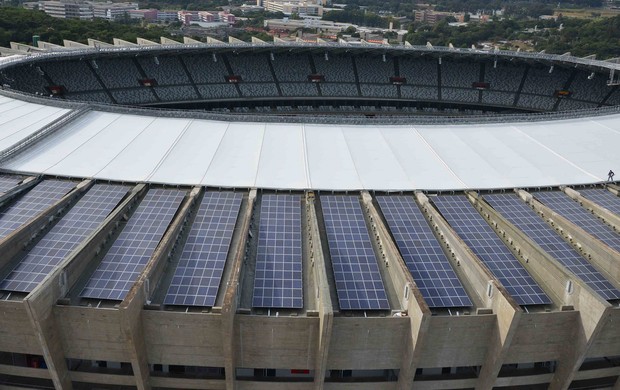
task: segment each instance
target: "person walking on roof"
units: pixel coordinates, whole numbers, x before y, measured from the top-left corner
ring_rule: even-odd
[[[615,175],[615,174],[611,169],[608,174],[608,181],[612,182]]]

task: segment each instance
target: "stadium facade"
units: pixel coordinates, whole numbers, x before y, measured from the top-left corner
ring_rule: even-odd
[[[397,389],[537,389],[620,388],[620,189],[607,172],[620,169],[620,92],[617,63],[555,55],[405,46],[294,43],[139,45],[118,41],[119,47],[95,45],[0,60],[0,254],[0,384],[6,388]]]

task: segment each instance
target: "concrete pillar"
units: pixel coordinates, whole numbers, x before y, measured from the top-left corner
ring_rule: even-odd
[[[253,209],[257,194],[256,189],[252,189],[249,194],[245,209],[241,211],[238,223],[242,232],[238,244],[234,249],[235,256],[231,274],[225,293],[222,304],[221,317],[222,315],[222,328],[223,350],[225,366],[226,380],[226,389],[233,390],[236,388],[236,377],[235,373],[236,365],[235,346],[237,341],[234,336],[235,332],[235,320],[238,303],[238,293],[241,268],[245,258],[245,252],[247,240]]]
[[[370,233],[377,239],[386,263],[387,271],[398,297],[400,307],[392,309],[406,312],[410,322],[407,344],[400,369],[397,388],[403,390],[412,388],[415,375],[421,352],[420,346],[424,339],[430,322],[429,320],[432,314],[421,293],[417,287],[414,280],[391,237],[390,233],[374,203],[372,196],[365,190],[362,194],[362,201],[365,207],[372,225]]]
[[[323,256],[323,246],[320,237],[318,222],[316,214],[315,201],[314,193],[306,193],[306,210],[308,231],[313,268],[316,290],[317,304],[319,315],[319,337],[317,351],[314,382],[315,388],[319,390],[323,389],[327,368],[328,353],[332,334],[333,316],[333,306],[330,294],[330,289],[326,273],[325,260]]]
[[[89,259],[93,258],[94,252],[113,225],[123,214],[144,186],[140,185],[129,195],[125,201],[110,214],[98,229],[94,232],[70,255],[31,292],[23,301],[42,348],[44,357],[56,389],[71,389],[72,385],[65,359],[61,336],[53,311],[58,299],[64,296],[71,286],[80,276]],[[79,189],[84,191],[89,185],[84,185]]]
[[[573,190],[572,188],[565,187],[561,189],[568,195],[568,196],[577,201],[584,207],[592,212],[604,220],[610,225],[617,231],[620,231],[620,216],[616,215],[605,208],[590,200],[580,195],[578,191]]]
[[[496,318],[496,325],[493,332],[489,337],[487,353],[478,378],[476,389],[489,389],[493,387],[517,329],[523,312],[522,310],[497,279],[477,256],[473,253],[435,209],[431,207],[426,196],[418,192],[417,197],[419,202],[446,243],[453,255],[457,257],[460,270],[471,283],[471,287],[477,295],[476,299],[484,305],[481,309],[491,309]]]
[[[121,327],[132,366],[137,388],[141,390],[151,390],[150,377],[150,370],[143,331],[142,320],[142,309],[151,296],[151,285],[157,286],[167,263],[168,256],[172,250],[192,206],[201,191],[201,187],[195,187],[182,202],[175,218],[171,223],[145,267],[119,307]]]
[[[5,266],[35,237],[37,237],[41,230],[43,228],[49,224],[51,218],[66,207],[72,204],[74,200],[90,187],[94,183],[90,180],[84,180],[78,184],[75,188],[59,200],[53,204],[35,218],[27,222],[12,232],[7,236],[0,240],[0,253],[3,253],[0,257],[0,268]]]

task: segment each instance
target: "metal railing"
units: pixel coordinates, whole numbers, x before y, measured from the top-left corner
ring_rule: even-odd
[[[87,104],[77,109],[72,110],[44,126],[40,129],[0,152],[0,164],[4,163],[20,152],[29,147],[62,128],[70,122],[90,111],[90,108]]]

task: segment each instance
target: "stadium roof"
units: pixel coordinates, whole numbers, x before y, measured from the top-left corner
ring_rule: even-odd
[[[552,121],[450,125],[354,125],[243,122],[163,117],[96,111],[90,111],[2,165],[3,170],[127,181],[141,181],[176,184],[199,184],[211,186],[293,189],[349,190],[364,189],[393,191],[418,189],[435,190],[528,187],[599,182],[605,180],[608,170],[620,167],[620,155],[616,152],[620,141],[620,115],[613,115]],[[0,101],[0,108],[15,107],[0,125],[5,146],[31,133],[68,110],[21,102],[4,96]]]
[[[225,187],[250,187],[282,189],[353,190],[453,190],[551,186],[594,183],[606,180],[608,169],[620,170],[620,114],[617,107],[536,115],[482,116],[458,119],[436,117],[430,121],[412,119],[358,118],[343,117],[325,120],[311,116],[254,117],[180,111],[149,110],[127,107],[70,102],[13,92],[0,92],[0,168],[6,171],[114,180]],[[538,61],[568,61],[577,66],[617,69],[616,63],[536,53],[481,52],[467,49],[383,47],[379,45],[361,49],[381,53],[387,50],[397,53],[413,52],[448,55],[518,56]],[[153,52],[166,52],[166,46],[100,48],[40,54],[8,62],[30,63],[39,59]],[[168,50],[198,50],[202,48],[236,50],[351,50],[347,45],[284,45],[221,45],[176,45]],[[40,133],[48,135],[35,143],[29,141]]]

